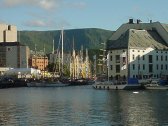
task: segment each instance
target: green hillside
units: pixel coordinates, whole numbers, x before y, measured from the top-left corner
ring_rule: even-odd
[[[78,29],[64,30],[64,50],[67,51],[71,51],[73,46],[73,39],[74,37],[75,49],[75,50],[79,50],[81,47],[82,44],[85,50],[85,48],[92,49],[96,49],[100,48],[102,42],[106,41],[112,34],[114,32],[107,30],[92,28],[88,28],[86,29]],[[60,35],[61,30],[57,30],[55,31],[22,31],[18,32],[18,40],[22,43],[30,47],[31,50],[34,50],[35,46],[36,43],[37,47],[37,50],[43,50],[43,46],[44,44],[47,52],[51,52],[52,51],[52,47],[53,39],[55,40],[55,48],[59,47],[58,46]]]

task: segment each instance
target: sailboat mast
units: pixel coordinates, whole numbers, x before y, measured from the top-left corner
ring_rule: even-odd
[[[53,47],[52,54],[54,54],[54,38],[53,41]]]
[[[61,71],[63,75],[63,50],[64,52],[63,47],[63,36],[64,38],[63,33],[63,28],[61,32],[62,38],[62,64]]]

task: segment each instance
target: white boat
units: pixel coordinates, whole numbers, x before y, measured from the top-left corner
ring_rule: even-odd
[[[144,85],[145,89],[154,90],[168,90],[168,86],[160,85],[157,83],[159,82],[153,81],[149,84]]]
[[[31,82],[27,83],[27,86],[30,87],[62,87],[69,86],[69,83],[63,83],[59,81],[54,82],[42,81],[40,82]]]
[[[110,90],[108,89],[117,90],[129,90],[142,89],[143,87],[139,84],[128,84],[127,81],[117,82],[116,83],[108,81],[97,81],[97,83],[96,81],[94,85],[93,83],[93,87],[96,89],[106,89]]]

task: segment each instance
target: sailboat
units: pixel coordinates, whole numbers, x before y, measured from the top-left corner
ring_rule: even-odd
[[[46,79],[43,80],[35,81],[27,83],[27,86],[30,87],[60,87],[69,86],[69,83],[65,82],[62,82],[57,79],[58,80],[52,80],[54,81],[48,80],[44,80]],[[61,72],[63,73],[63,28],[61,32],[62,46],[62,68]],[[45,47],[44,49],[44,58],[45,56]],[[54,40],[53,42],[53,47],[54,45]],[[45,77],[45,74],[44,75]]]

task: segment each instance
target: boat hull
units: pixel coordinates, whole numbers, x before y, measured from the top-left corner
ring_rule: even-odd
[[[132,90],[143,89],[141,85],[134,85],[136,84],[132,85],[128,84],[120,85],[106,84],[95,84],[92,86],[96,89],[101,89],[114,90]]]
[[[31,82],[26,84],[28,85],[26,86],[31,87],[62,87],[69,86],[69,84],[60,83],[54,82],[56,83],[52,82],[53,83],[45,82],[47,83],[39,82]]]
[[[145,89],[150,90],[168,90],[168,86],[145,86]]]

